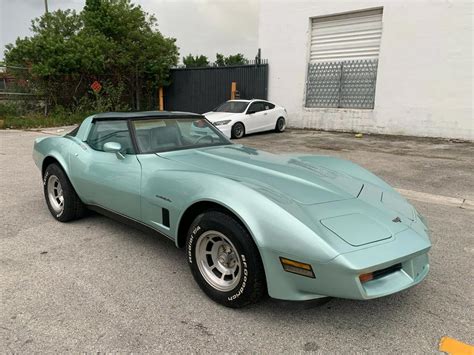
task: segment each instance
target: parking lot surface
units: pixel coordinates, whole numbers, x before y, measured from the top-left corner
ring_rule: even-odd
[[[474,201],[474,144],[439,140],[381,136],[366,136],[357,139],[351,134],[293,130],[280,134],[261,134],[248,137],[236,142],[280,154],[295,153],[325,154],[349,159],[373,171],[395,187],[412,192],[416,199],[411,201],[426,218],[432,233],[431,270],[426,280],[416,287],[394,295],[370,301],[333,300],[323,305],[312,303],[283,303],[268,299],[256,305],[240,310],[227,309],[212,302],[200,290],[189,272],[184,253],[169,240],[144,233],[104,217],[94,214],[76,222],[64,224],[55,221],[45,205],[40,175],[31,158],[33,139],[46,133],[6,130],[0,132],[0,222],[0,353],[16,353],[77,351],[86,352],[173,352],[282,353],[307,352],[436,353],[440,338],[446,335],[470,344],[474,344],[474,210],[449,203],[451,197],[459,201]],[[420,192],[436,198],[416,198]]]

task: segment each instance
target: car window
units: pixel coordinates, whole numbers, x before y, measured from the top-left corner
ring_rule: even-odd
[[[253,102],[250,106],[248,110],[249,111],[259,112],[265,110],[263,103],[264,102]]]
[[[236,113],[240,113],[244,112],[248,104],[248,102],[240,101],[227,101],[213,110],[215,112],[221,112]]]
[[[270,110],[274,108],[275,106],[276,105],[266,102],[262,103],[264,104],[264,109],[266,110]]]
[[[100,151],[103,151],[104,144],[108,142],[113,142],[120,143],[122,147],[122,152],[129,154],[134,154],[134,151],[127,122],[126,120],[120,120],[118,121],[98,121],[94,122],[87,140],[87,142],[92,149]]]
[[[175,119],[167,118],[165,119],[153,119],[133,120],[132,123],[134,127],[137,142],[140,152],[145,153],[153,153],[169,151],[181,149],[199,148],[218,145],[231,144],[215,127],[206,120],[202,118],[179,118]]]

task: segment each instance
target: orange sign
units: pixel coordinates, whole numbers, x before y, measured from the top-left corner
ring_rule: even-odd
[[[101,90],[102,86],[98,81],[94,81],[91,85],[92,86],[90,86],[95,93],[97,93]]]

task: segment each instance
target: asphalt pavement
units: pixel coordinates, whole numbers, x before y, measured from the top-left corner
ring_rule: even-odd
[[[441,140],[383,136],[365,136],[357,139],[352,134],[294,130],[279,134],[261,134],[243,138],[239,143],[281,154],[298,152],[330,155],[350,159],[374,172],[396,187],[412,193],[412,203],[426,218],[432,233],[431,270],[426,280],[416,287],[394,295],[370,301],[357,301],[334,299],[327,303],[285,303],[268,299],[256,305],[240,310],[228,309],[212,302],[199,290],[188,269],[184,252],[175,248],[171,241],[141,232],[100,215],[93,215],[65,225],[55,221],[45,205],[40,174],[30,157],[34,138],[46,134],[42,132],[0,130],[0,353],[63,352],[156,352],[297,353],[310,352],[333,353],[363,352],[372,353],[436,353],[441,336],[448,336],[474,345],[474,209],[448,203],[454,198],[460,201],[474,201],[474,144]],[[425,199],[423,194],[435,197]]]

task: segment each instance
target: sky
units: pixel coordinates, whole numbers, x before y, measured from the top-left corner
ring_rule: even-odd
[[[176,38],[181,57],[191,53],[194,55],[203,54],[213,61],[217,52],[227,54],[243,53],[248,59],[253,59],[257,53],[258,17],[258,0],[131,0],[135,3],[141,5],[146,12],[154,14],[158,21],[160,31],[164,36]],[[3,58],[4,45],[15,41],[17,37],[23,37],[31,35],[30,24],[33,18],[40,16],[44,13],[44,0],[0,0],[0,59]],[[48,0],[49,11],[71,8],[80,11],[83,7],[86,0]]]

